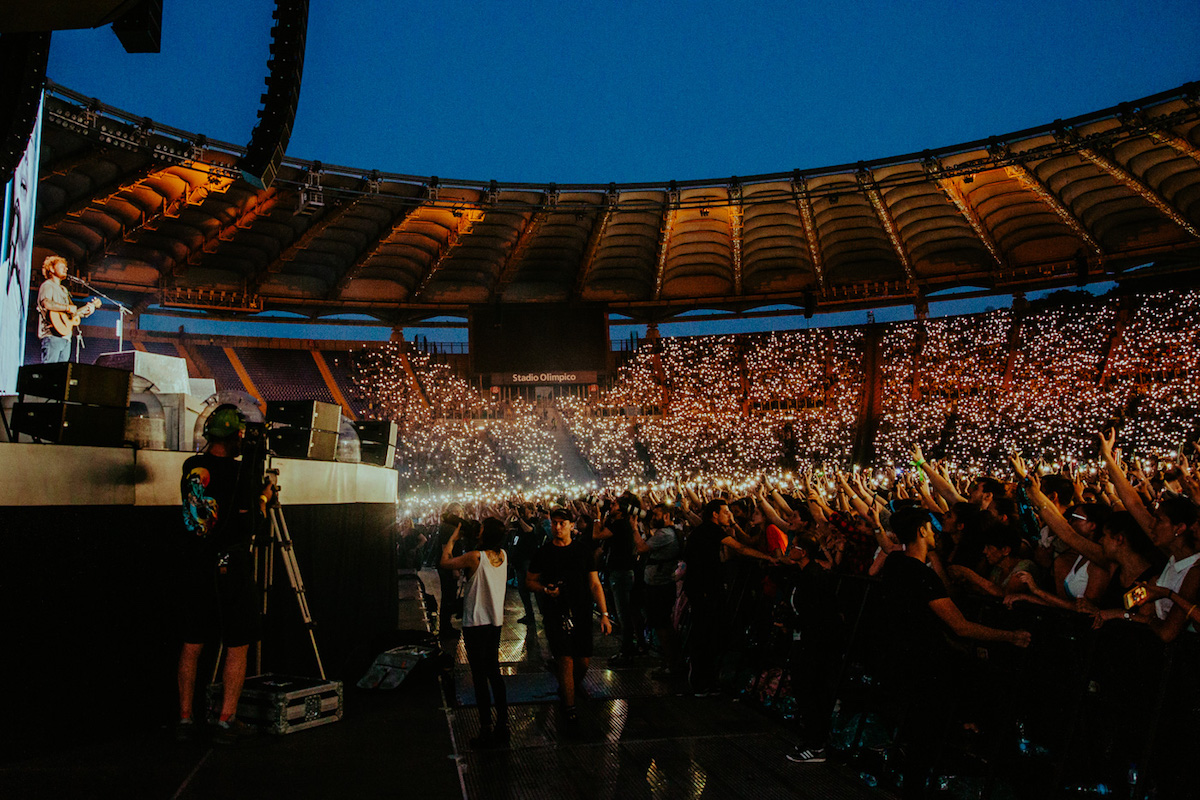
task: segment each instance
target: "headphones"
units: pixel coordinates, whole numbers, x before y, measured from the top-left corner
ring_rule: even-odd
[[[204,424],[203,433],[206,440],[222,440],[231,438],[236,436],[245,429],[245,421],[240,411],[235,405],[226,403],[219,406],[209,415]]]

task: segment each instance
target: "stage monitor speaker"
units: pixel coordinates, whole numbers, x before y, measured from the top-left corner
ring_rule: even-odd
[[[268,401],[265,418],[267,422],[279,425],[306,428],[337,433],[340,429],[340,421],[341,407],[335,404],[312,400],[301,401]]]
[[[124,408],[55,402],[31,403],[19,402],[14,405],[11,426],[14,432],[26,434],[40,440],[69,445],[106,446],[123,446],[125,438],[126,413]]]
[[[58,401],[78,403],[124,409],[128,406],[133,374],[127,370],[69,362],[27,365],[18,370],[17,394]]]
[[[396,446],[380,442],[360,441],[360,463],[382,466],[392,468],[394,464],[396,451]]]
[[[361,420],[351,423],[359,436],[360,441],[364,443],[375,443],[393,446],[397,445],[398,431],[398,426],[396,422],[389,420]]]
[[[272,452],[279,457],[329,461],[336,459],[339,434],[335,431],[315,430],[301,427],[280,427],[269,430],[269,445]]]

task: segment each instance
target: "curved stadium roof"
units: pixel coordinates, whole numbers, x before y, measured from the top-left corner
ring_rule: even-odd
[[[738,310],[791,303],[827,310],[917,302],[935,292],[958,287],[1016,291],[1110,277],[1145,263],[1167,272],[1200,272],[1200,84],[1193,83],[1118,107],[982,141],[869,162],[748,177],[647,184],[516,184],[401,175],[287,159],[272,187],[258,191],[239,177],[235,165],[242,148],[154,123],[50,85],[42,141],[35,262],[51,252],[64,255],[96,285],[140,297],[140,304],[216,309],[231,312],[283,309],[311,316],[359,311],[394,324],[465,311],[474,303],[596,302],[639,320],[660,320],[696,307]]]

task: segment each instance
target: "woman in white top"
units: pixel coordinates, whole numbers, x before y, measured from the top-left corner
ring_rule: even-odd
[[[506,552],[502,549],[506,528],[501,520],[489,517],[483,521],[480,537],[480,548],[455,557],[451,554],[462,527],[457,527],[444,546],[439,565],[444,570],[466,569],[467,583],[462,617],[463,638],[472,677],[480,719],[480,735],[471,741],[473,746],[480,747],[506,743],[509,737],[506,690],[499,666],[499,644],[504,615],[504,605],[507,574]],[[493,728],[491,711],[493,700],[496,708],[496,720]]]

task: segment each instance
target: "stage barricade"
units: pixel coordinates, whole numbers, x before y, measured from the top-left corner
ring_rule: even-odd
[[[901,730],[916,704],[948,703],[950,694],[959,696],[946,711],[947,726],[939,741],[933,780],[948,796],[1041,798],[1060,795],[1128,792],[1131,778],[1143,793],[1153,786],[1161,797],[1193,797],[1186,766],[1200,741],[1200,638],[1190,631],[1166,646],[1143,624],[1118,621],[1093,630],[1091,616],[1026,604],[1008,608],[996,601],[961,601],[967,619],[994,627],[1030,630],[1033,643],[1025,650],[1005,644],[962,642],[953,662],[972,677],[959,694],[935,683],[923,686],[895,685],[885,647],[880,585],[873,577],[837,576],[836,590],[845,638],[845,656],[840,661],[829,745],[836,755],[869,782],[896,787],[905,766]],[[751,635],[739,639],[736,632],[751,631],[763,620],[734,615],[725,677],[743,697],[788,720],[794,717],[797,697],[808,689],[789,668],[797,662],[800,644],[794,646],[786,658],[773,660],[766,642]],[[739,601],[737,581],[729,599],[731,606]],[[978,727],[979,733],[965,732],[966,721]],[[773,663],[780,674],[766,680]]]

